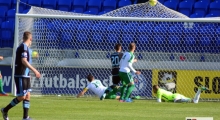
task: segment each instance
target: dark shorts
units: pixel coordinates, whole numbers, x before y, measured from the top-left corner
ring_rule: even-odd
[[[121,80],[119,76],[119,75],[115,76],[112,76],[112,82],[113,84],[117,84],[117,86],[120,82]]]
[[[19,77],[15,77],[15,81],[16,87],[17,93],[16,91],[18,97],[19,96],[26,96],[28,92],[30,92],[31,91],[30,86],[31,88],[30,79],[30,78]]]

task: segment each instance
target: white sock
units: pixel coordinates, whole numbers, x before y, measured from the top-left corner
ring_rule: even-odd
[[[198,89],[197,93],[196,93],[193,101],[194,103],[198,103],[199,101],[200,96],[201,92],[201,89]]]

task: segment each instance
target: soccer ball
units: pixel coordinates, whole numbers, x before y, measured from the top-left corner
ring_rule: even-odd
[[[39,57],[38,56],[38,52],[37,51],[33,51],[32,53],[32,57],[35,58]]]
[[[149,0],[150,7],[151,6],[155,6],[157,4],[157,0]]]

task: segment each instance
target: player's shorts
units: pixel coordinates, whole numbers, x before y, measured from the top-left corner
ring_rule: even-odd
[[[173,100],[178,99],[176,100],[181,99],[189,99],[183,95],[178,93],[174,93],[173,96]]]
[[[19,77],[15,77],[15,81],[17,92],[16,91],[18,97],[19,96],[26,96],[28,92],[30,92],[31,91],[30,86],[31,88],[30,79],[30,78]]]
[[[120,75],[114,75],[116,76],[112,76],[112,83],[118,85],[119,84],[121,80],[119,76]]]
[[[133,78],[130,72],[129,73],[119,72],[119,75],[123,85],[126,85],[132,82],[134,82]]]
[[[117,95],[116,96],[117,92],[121,92],[121,87],[119,86],[112,89],[111,87],[109,87],[107,88],[105,92],[108,91],[107,95],[106,95],[105,99],[116,99]]]

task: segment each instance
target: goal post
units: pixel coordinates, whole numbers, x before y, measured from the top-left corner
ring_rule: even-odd
[[[180,93],[188,97],[193,97],[200,85],[207,86],[210,90],[206,91],[201,94],[201,99],[206,100],[219,100],[220,88],[220,61],[219,57],[220,37],[220,23],[219,18],[209,18],[193,19],[185,18],[181,14],[174,12],[176,18],[153,18],[154,14],[150,14],[150,12],[155,13],[150,7],[148,13],[152,18],[120,16],[115,16],[118,10],[114,11],[112,14],[108,13],[102,16],[94,16],[50,10],[42,8],[32,7],[28,14],[16,14],[18,20],[16,28],[18,32],[17,37],[17,43],[21,43],[23,32],[28,31],[32,32],[33,36],[33,40],[31,49],[38,52],[39,58],[32,58],[32,65],[38,69],[43,76],[39,79],[35,78],[32,72],[31,86],[33,90],[32,94],[41,95],[57,95],[74,96],[80,92],[88,83],[86,76],[90,73],[94,75],[96,79],[100,79],[105,86],[109,86],[112,84],[111,75],[111,68],[110,55],[114,50],[114,45],[121,42],[123,51],[127,51],[128,43],[135,42],[137,46],[135,53],[138,62],[133,64],[136,69],[143,73],[139,76],[134,76],[137,81],[135,84],[135,88],[132,94],[141,96],[145,98],[154,98],[155,96],[152,92],[152,85],[158,84],[163,88],[175,92]],[[92,96],[94,95],[91,91],[86,94]]]

